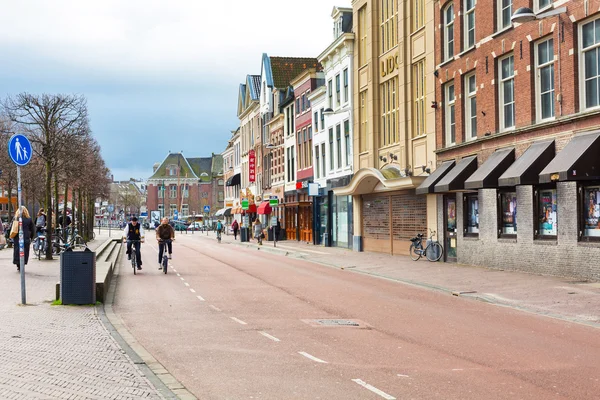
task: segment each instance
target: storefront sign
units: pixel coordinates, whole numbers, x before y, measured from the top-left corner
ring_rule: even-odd
[[[248,199],[244,198],[243,200],[242,198],[241,205],[243,210],[248,210],[249,206],[249,202]]]
[[[227,201],[225,202],[225,206],[226,208],[230,207],[233,207],[233,201]]]
[[[309,183],[308,186],[308,195],[311,196],[318,196],[319,194],[319,184],[317,183]]]
[[[309,181],[301,181],[296,183],[296,189],[298,190],[305,189],[309,187]]]
[[[277,196],[270,196],[269,201],[270,206],[277,206],[279,204],[279,200]]]
[[[249,154],[249,182],[255,182],[256,176],[256,158],[255,151],[250,149]]]
[[[390,74],[398,69],[398,57],[396,54],[395,56],[391,56],[381,62],[381,76],[384,77]]]

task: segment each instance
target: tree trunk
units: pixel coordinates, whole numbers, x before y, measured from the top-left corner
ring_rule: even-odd
[[[52,176],[51,165],[49,161],[47,161],[45,167],[46,171],[45,194],[45,199],[44,204],[47,215],[47,219],[46,224],[47,228],[46,239],[47,246],[46,253],[46,260],[52,260],[52,249],[53,227],[53,212],[51,199],[52,195]]]
[[[64,190],[64,200],[62,217],[63,219],[63,234],[65,242],[68,240],[68,235],[67,226],[68,228],[67,221],[67,210],[68,190],[68,183],[65,183]]]

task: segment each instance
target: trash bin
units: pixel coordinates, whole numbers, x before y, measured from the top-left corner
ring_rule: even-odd
[[[242,227],[240,230],[240,241],[243,242],[248,242],[249,240],[249,228],[245,227]]]
[[[81,251],[75,251],[69,249],[61,253],[60,260],[60,298],[63,305],[72,304],[81,305],[92,304],[96,304],[96,274],[95,253],[88,249]]]
[[[273,241],[274,239],[274,231],[273,227],[269,227],[267,233],[267,241]]]

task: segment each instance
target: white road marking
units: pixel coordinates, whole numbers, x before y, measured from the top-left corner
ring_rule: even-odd
[[[173,268],[172,268],[174,272],[178,272]]]
[[[201,301],[205,301],[205,299],[201,296],[198,295],[197,298]]]
[[[234,317],[230,317],[233,321],[237,322],[242,325],[247,325],[247,323]]]
[[[296,248],[298,247],[287,246],[278,244],[277,247],[279,248],[283,248],[293,250],[299,252],[306,252],[326,255],[330,253],[311,250]]]
[[[211,308],[215,310],[220,312],[222,310],[217,307],[213,305],[210,305]]]
[[[177,275],[179,278],[181,276],[178,272]]]
[[[277,338],[265,332],[261,331],[259,331],[260,334],[276,342],[280,342],[280,339]]]
[[[316,362],[321,363],[328,363],[328,362],[313,356],[305,352],[297,352],[300,354]]]
[[[185,282],[184,281],[184,285],[187,287],[191,286],[188,284],[190,283]]]
[[[184,281],[186,280],[182,277],[179,278],[183,281]]]
[[[407,375],[401,374],[397,374],[398,377],[410,377]]]
[[[396,400],[396,398],[390,395],[359,379],[353,379],[351,380],[376,394],[387,400]]]
[[[194,289],[190,288],[190,290],[192,293],[196,293],[196,291]]]

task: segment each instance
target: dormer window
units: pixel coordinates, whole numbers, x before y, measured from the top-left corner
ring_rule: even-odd
[[[168,176],[176,176],[177,174],[177,166],[175,165],[171,165],[167,166],[167,172]]]

